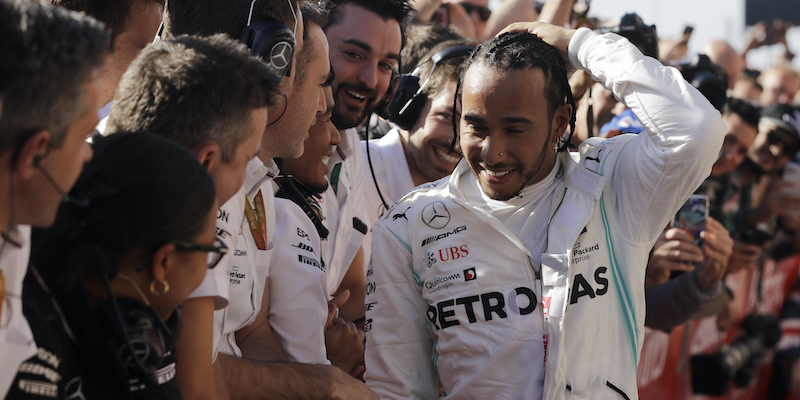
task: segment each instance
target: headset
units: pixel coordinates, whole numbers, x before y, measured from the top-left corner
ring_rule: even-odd
[[[296,40],[293,32],[297,29],[297,16],[292,5],[289,0],[289,7],[295,19],[295,30],[289,29],[283,22],[267,15],[263,15],[253,18],[253,11],[256,0],[252,0],[250,7],[247,23],[238,41],[248,46],[252,55],[261,58],[276,75],[282,78],[290,75]]]
[[[392,102],[395,93],[397,92],[401,76],[397,66],[393,67],[389,85],[386,93],[374,109],[374,113],[385,119],[390,119],[389,107]],[[367,120],[367,127],[369,124],[369,120]]]
[[[274,160],[278,166],[282,180],[274,180],[280,188],[275,194],[276,197],[289,199],[300,207],[304,213],[313,223],[319,235],[321,240],[325,240],[329,235],[329,231],[324,225],[322,221],[322,211],[317,199],[322,196],[292,176],[287,174],[282,168],[282,160],[276,157]]]
[[[389,112],[389,120],[393,122],[402,129],[407,130],[411,129],[418,119],[421,111],[425,105],[427,100],[427,95],[423,92],[439,63],[450,59],[467,55],[477,47],[466,45],[448,47],[437,52],[428,60],[419,65],[409,74],[404,74],[400,77],[399,86],[388,108]],[[429,73],[424,82],[420,85],[420,77],[415,75],[418,73],[422,66],[429,62],[433,63]]]

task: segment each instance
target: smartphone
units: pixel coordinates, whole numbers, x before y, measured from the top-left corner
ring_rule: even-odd
[[[698,247],[702,247],[703,241],[700,235],[705,229],[708,216],[709,202],[708,196],[695,194],[690,196],[686,203],[682,206],[673,219],[672,226],[678,228],[688,231],[694,237],[694,242]]]
[[[800,196],[800,163],[792,161],[788,161],[785,165],[782,177],[783,181],[791,183],[791,187],[786,189],[786,190],[792,194]]]

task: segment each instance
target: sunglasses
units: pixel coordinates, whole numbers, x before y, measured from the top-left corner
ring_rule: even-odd
[[[491,14],[491,10],[487,7],[479,6],[468,3],[459,3],[465,9],[468,14],[472,14],[473,12],[477,12],[480,19],[485,22],[490,18]]]
[[[172,244],[178,249],[184,251],[198,251],[210,253],[208,263],[208,269],[212,269],[217,266],[225,254],[229,252],[228,247],[223,242],[218,239],[215,240],[215,245],[204,245],[188,241],[178,240],[172,240],[167,243]],[[153,259],[155,252],[138,264],[135,270],[140,271]]]
[[[767,142],[771,145],[780,145],[781,149],[781,154],[785,156],[793,156],[798,150],[799,145],[795,140],[786,140],[786,134],[780,130],[774,129],[767,133]]]

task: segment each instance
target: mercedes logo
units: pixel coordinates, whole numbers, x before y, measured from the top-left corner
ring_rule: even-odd
[[[435,229],[443,229],[449,222],[451,217],[449,212],[442,201],[436,201],[436,202],[429,204],[423,209],[421,217],[423,222],[428,226]]]
[[[277,70],[281,71],[289,65],[292,57],[292,47],[287,41],[283,41],[277,43],[272,47],[269,60],[271,65]]]

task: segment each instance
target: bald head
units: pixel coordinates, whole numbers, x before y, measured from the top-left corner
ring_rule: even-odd
[[[725,41],[717,40],[710,40],[703,45],[700,50],[700,54],[706,54],[713,63],[721,65],[725,70],[728,76],[728,88],[732,89],[738,76],[742,70],[742,56]]]

